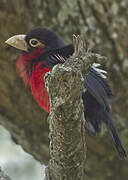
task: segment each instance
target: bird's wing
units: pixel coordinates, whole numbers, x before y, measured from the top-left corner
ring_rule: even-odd
[[[105,78],[103,77],[103,73],[99,72],[94,68],[92,67],[89,72],[85,80],[85,85],[86,89],[90,92],[92,96],[96,98],[96,99],[105,109],[108,108],[109,108],[108,105],[108,99],[112,99],[113,98],[113,94],[110,87],[107,82]]]

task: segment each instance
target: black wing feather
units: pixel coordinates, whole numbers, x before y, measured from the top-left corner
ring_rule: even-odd
[[[93,71],[89,71],[88,75],[85,80],[85,86],[88,91],[89,91],[92,96],[96,98],[96,100],[105,108],[103,109],[108,109],[109,107],[108,108],[107,98],[107,94],[106,90],[103,85],[99,80],[98,78],[99,78],[96,71],[95,70]]]
[[[97,80],[103,87],[106,93],[106,95],[108,99],[112,99],[114,97],[110,86],[109,85],[106,79],[102,77],[101,76],[97,71],[92,68],[91,67],[90,72],[92,72],[92,74],[91,75],[95,77]]]

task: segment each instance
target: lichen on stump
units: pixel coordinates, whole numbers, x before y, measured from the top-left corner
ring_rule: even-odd
[[[83,40],[80,36],[73,36],[74,50],[75,48],[74,54],[63,64],[56,65],[53,69],[52,72],[47,74],[45,78],[46,86],[49,94],[50,100],[50,107],[51,111],[49,117],[49,126],[50,132],[49,136],[50,140],[50,154],[51,158],[48,165],[46,169],[46,175],[45,180],[77,180],[75,179],[83,180],[84,176],[83,171],[84,173],[84,167],[86,155],[85,135],[85,131],[83,127],[84,118],[83,111],[83,103],[81,97],[83,91],[85,90],[83,84],[85,78],[93,62],[97,59],[97,55],[86,50],[85,44]]]

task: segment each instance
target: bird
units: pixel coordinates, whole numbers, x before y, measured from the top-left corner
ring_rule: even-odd
[[[18,49],[21,50],[21,55],[17,61],[16,66],[18,72],[20,76],[23,80],[25,84],[30,86],[32,94],[39,105],[42,109],[49,113],[50,113],[50,109],[49,96],[47,91],[45,87],[45,82],[44,77],[46,73],[51,71],[54,66],[58,64],[63,64],[69,57],[73,55],[74,51],[74,46],[71,44],[65,45],[59,36],[53,31],[46,28],[37,27],[30,30],[27,34],[23,34],[15,35],[9,38],[5,43]],[[87,76],[84,81],[84,85],[87,91],[82,92],[82,98],[84,107],[85,129],[93,135],[96,136],[101,132],[101,128],[103,123],[105,124],[110,135],[113,143],[118,154],[121,159],[125,159],[127,155],[125,150],[120,139],[119,134],[111,115],[110,100],[113,99],[113,93],[109,84],[106,78],[105,71],[100,68],[100,64],[94,62],[89,71]]]

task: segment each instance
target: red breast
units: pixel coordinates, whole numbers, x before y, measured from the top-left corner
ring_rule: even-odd
[[[25,85],[30,85],[32,92],[33,95],[36,100],[42,109],[43,109],[49,113],[50,112],[49,97],[47,91],[45,87],[45,84],[44,77],[47,72],[51,71],[51,69],[44,67],[43,66],[43,62],[39,62],[32,70],[31,75],[30,77],[29,72],[27,72],[28,67],[31,63],[32,60],[38,57],[43,53],[43,49],[42,48],[38,48],[37,50],[29,54],[24,52],[23,53],[18,60],[16,66],[19,73],[22,78],[23,78]],[[31,69],[30,70],[31,72]]]
[[[49,113],[50,111],[49,97],[47,91],[45,87],[45,84],[44,77],[47,72],[51,71],[51,69],[44,67],[43,66],[43,65],[41,61],[34,69],[32,73],[31,84],[30,84],[32,92],[33,95],[36,100],[41,107],[43,109]]]

